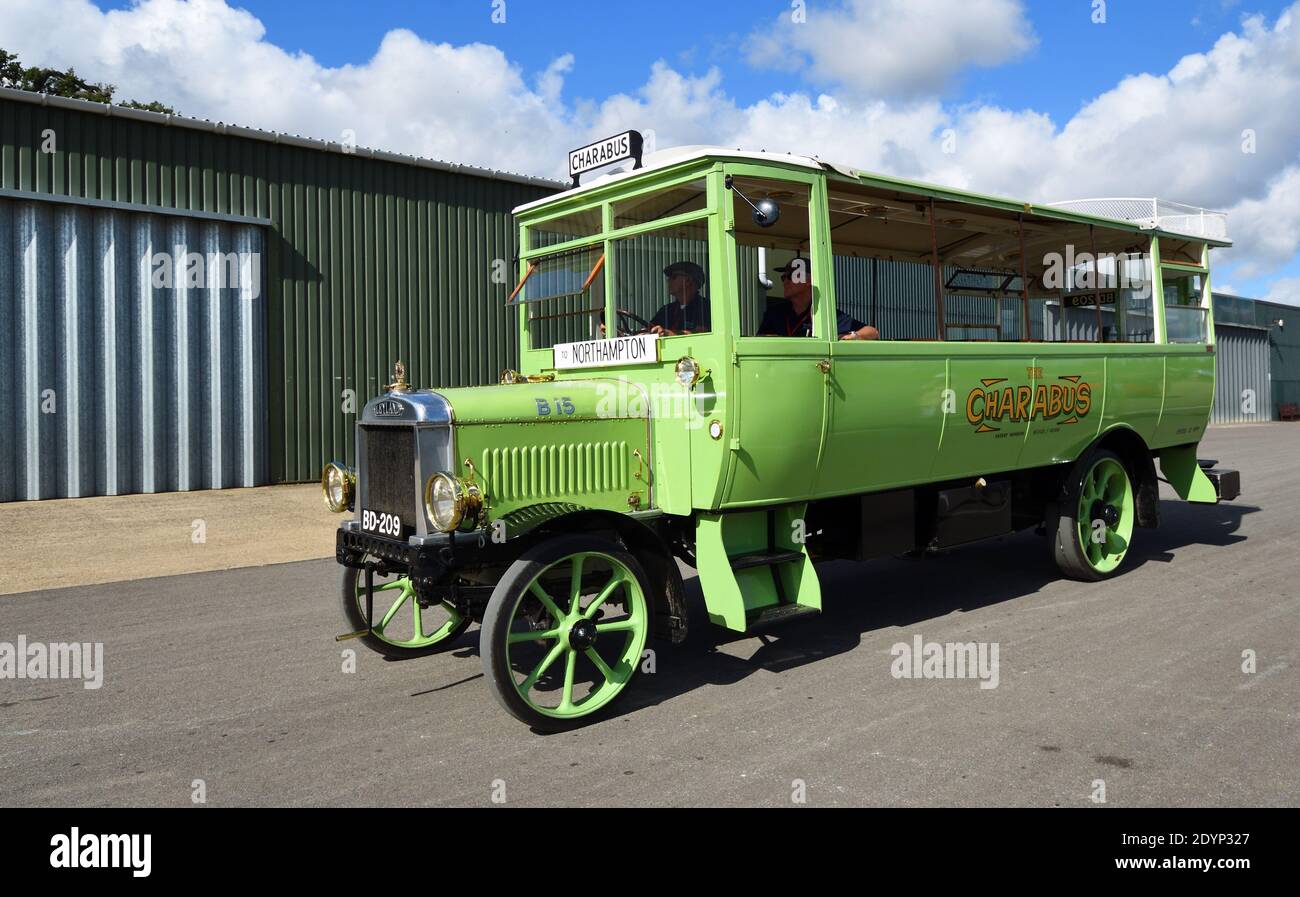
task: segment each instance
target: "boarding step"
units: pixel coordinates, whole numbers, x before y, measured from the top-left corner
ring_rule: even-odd
[[[791,621],[820,613],[819,609],[797,604],[779,604],[751,610],[746,613],[747,632],[753,630]]]
[[[772,550],[729,557],[729,561],[732,571],[764,566],[768,566],[802,560],[805,556],[801,551],[779,550]]]

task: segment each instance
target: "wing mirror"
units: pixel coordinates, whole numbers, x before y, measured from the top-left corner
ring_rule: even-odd
[[[751,200],[734,185],[732,176],[728,174],[725,178],[725,188],[733,191],[753,209],[752,218],[755,224],[762,228],[770,227],[778,222],[780,215],[780,208],[777,202],[769,197],[764,197],[755,202]]]

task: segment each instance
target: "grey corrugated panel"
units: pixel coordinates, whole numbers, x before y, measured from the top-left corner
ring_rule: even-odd
[[[230,325],[249,328],[264,366],[250,387],[259,391],[251,400],[242,387],[233,394],[244,404],[260,403],[259,421],[268,449],[266,479],[272,482],[313,480],[329,458],[353,459],[353,415],[343,413],[343,389],[355,390],[357,410],[390,379],[394,360],[402,358],[418,385],[463,385],[493,381],[502,368],[517,365],[516,328],[503,303],[515,279],[516,231],[509,210],[553,191],[550,181],[501,177],[482,170],[357,151],[350,154],[324,144],[154,116],[106,115],[104,107],[72,101],[43,105],[0,92],[0,189],[128,204],[143,211],[180,211],[245,217],[269,221],[262,260],[265,292]],[[220,463],[226,465],[242,438],[222,429]],[[146,429],[131,409],[121,408],[117,427]],[[57,153],[40,153],[43,130],[56,134]],[[188,448],[214,461],[214,447],[203,441]],[[491,282],[493,260],[501,260],[504,283]],[[128,220],[130,239],[145,239]],[[183,344],[192,355],[195,340]]]
[[[262,229],[252,226],[92,208],[59,202],[22,202],[0,198],[0,413],[8,425],[0,430],[0,501],[257,485],[266,482],[266,437],[264,425],[264,325],[251,284],[185,286],[183,261],[193,252],[206,259],[239,251],[244,259],[262,254]],[[183,266],[173,269],[173,287],[154,286],[154,253],[167,252]]]
[[[1241,327],[1216,322],[1216,389],[1211,423],[1244,423],[1269,421],[1275,418],[1271,400],[1270,349],[1267,331],[1252,327]]]

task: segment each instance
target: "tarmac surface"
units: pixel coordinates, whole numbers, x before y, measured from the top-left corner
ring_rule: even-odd
[[[825,613],[755,637],[734,637],[714,627],[692,648],[657,647],[654,674],[637,677],[616,715],[571,733],[540,736],[499,709],[482,679],[476,626],[444,654],[408,661],[387,661],[356,643],[332,640],[343,629],[336,563],[324,559],[23,593],[0,598],[0,641],[103,643],[103,687],[87,690],[79,680],[0,679],[0,806],[191,805],[200,790],[208,805],[785,805],[993,805],[1097,806],[1113,806],[1300,805],[1300,463],[1300,424],[1212,428],[1201,453],[1242,471],[1243,496],[1215,507],[1183,505],[1165,487],[1161,529],[1137,531],[1125,574],[1106,583],[1084,584],[1059,578],[1042,538],[1027,532],[925,559],[821,565]],[[976,679],[895,679],[892,646],[923,642],[980,642],[999,648],[998,685],[985,690]],[[356,672],[344,672],[349,650],[355,650]]]

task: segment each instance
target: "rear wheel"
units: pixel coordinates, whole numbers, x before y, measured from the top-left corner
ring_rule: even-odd
[[[587,722],[621,695],[637,671],[653,620],[648,579],[637,559],[619,545],[603,539],[583,535],[558,537],[533,547],[514,562],[496,586],[485,611],[480,642],[486,677],[493,694],[510,714],[537,729],[553,731]]]
[[[424,656],[447,648],[471,622],[450,604],[440,603],[421,606],[408,576],[375,575],[373,602],[374,622],[373,635],[362,636],[363,643],[380,654],[397,659]],[[341,578],[342,599],[345,616],[354,631],[367,629],[365,581],[364,571],[344,566]]]
[[[1097,581],[1116,575],[1127,557],[1134,526],[1134,492],[1128,470],[1119,456],[1109,450],[1099,450],[1090,455],[1071,472],[1063,500],[1056,508],[1055,532],[1053,541],[1054,557],[1059,567],[1067,576],[1086,581]]]

